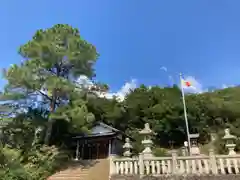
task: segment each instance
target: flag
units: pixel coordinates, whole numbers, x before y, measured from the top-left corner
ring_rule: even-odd
[[[181,81],[183,88],[184,86],[187,87],[191,87],[192,83],[191,82],[186,80],[182,78]]]
[[[192,84],[194,83],[188,80],[184,80],[186,79],[181,78],[181,84],[182,88],[186,89],[184,88],[190,88],[195,89],[194,85]]]

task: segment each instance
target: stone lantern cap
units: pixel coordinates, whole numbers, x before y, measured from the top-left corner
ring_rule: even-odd
[[[230,130],[229,129],[225,129],[225,134],[223,138],[221,139],[228,140],[232,140],[236,139],[236,136],[235,136],[231,134],[230,135]]]
[[[150,128],[149,123],[147,123],[144,125],[144,129],[139,132],[140,134],[144,135],[148,135],[153,134],[153,132]]]
[[[128,138],[125,139],[125,144],[123,146],[124,149],[132,149],[132,145],[130,143],[130,139]]]

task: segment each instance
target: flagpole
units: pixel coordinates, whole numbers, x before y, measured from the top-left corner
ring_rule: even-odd
[[[184,91],[182,83],[182,75],[180,72],[180,79],[181,87],[182,97],[184,112],[185,123],[187,135],[188,147],[189,155],[191,155],[190,148],[191,144],[190,143],[189,128],[187,114],[186,106],[185,97]]]

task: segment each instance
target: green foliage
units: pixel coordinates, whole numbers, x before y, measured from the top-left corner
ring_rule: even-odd
[[[142,138],[138,134],[139,130],[143,128],[145,123],[148,122],[155,132],[154,143],[158,146],[165,148],[178,148],[182,146],[186,138],[185,124],[180,90],[176,86],[165,88],[157,87],[148,88],[143,85],[128,94],[123,102],[119,102],[115,100],[109,100],[102,98],[94,98],[88,99],[87,107],[95,116],[97,120],[100,120],[112,125],[117,128],[124,131],[136,140],[133,144],[134,148],[139,152],[142,148],[141,143]],[[230,127],[233,134],[240,136],[239,131],[238,132],[240,126],[238,105],[239,99],[233,97],[240,95],[240,88],[238,87],[216,91],[210,93],[196,94],[187,94],[186,97],[187,110],[190,129],[190,133],[199,133],[200,137],[199,140],[201,144],[208,144],[210,140],[210,133],[217,133],[220,139],[224,136],[220,133],[227,127]],[[219,145],[224,143],[221,139],[221,143],[216,143]],[[216,146],[221,150],[224,148]]]
[[[36,130],[38,126],[39,128],[39,123],[33,119],[29,122],[28,117],[34,117],[35,113],[29,111],[28,113],[24,113],[17,116],[8,124],[3,129],[4,143],[2,147],[0,147],[0,179],[6,180],[9,179],[37,180],[41,179],[43,180],[47,177],[53,173],[68,161],[70,157],[68,152],[54,146],[48,146],[39,144],[40,141],[35,140],[40,137],[36,135]]]
[[[0,163],[0,176],[2,180],[7,180],[7,179],[11,180],[15,180],[20,179],[24,180],[28,179],[28,177],[27,173],[21,164],[21,153],[19,150],[7,148],[6,147],[0,149],[0,154],[1,158]]]
[[[154,148],[153,150],[153,154],[158,157],[162,157],[169,156],[169,154],[167,150],[167,149],[156,147],[158,148]]]
[[[41,146],[39,147],[35,147],[29,151],[25,159],[24,160],[24,167],[29,174],[31,175],[32,179],[43,179],[47,177],[63,166],[65,162],[69,160],[68,153],[69,152],[63,151],[59,151],[59,149],[53,146],[51,147],[45,146]]]
[[[55,113],[53,113],[51,114],[51,118],[56,119],[63,119],[71,123],[72,124],[70,127],[69,132],[88,132],[88,131],[95,119],[94,115],[90,112],[88,110],[87,105],[86,107],[87,102],[81,99],[77,99],[79,100],[74,100],[69,102],[68,104],[58,108]]]
[[[30,180],[44,180],[50,175],[63,166],[65,161],[69,160],[68,153],[64,151],[60,151],[55,147],[42,146],[40,147],[33,147],[29,150],[27,154],[22,155],[21,150],[12,149],[6,147],[1,149],[0,154],[1,157],[0,162],[1,169],[0,172],[0,179],[5,180],[13,180],[17,179]]]

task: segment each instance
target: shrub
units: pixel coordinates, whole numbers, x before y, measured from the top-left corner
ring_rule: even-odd
[[[46,146],[44,145],[37,148],[32,149],[32,151],[28,153],[27,157],[25,159],[24,167],[27,171],[30,175],[31,173],[32,178],[40,180],[40,179],[44,179],[55,172],[56,171],[63,166],[63,164],[69,160],[68,152],[57,148],[54,146]]]
[[[0,149],[0,171],[0,179],[3,180],[29,180],[28,175],[26,171],[22,165],[21,164],[21,153],[19,150],[7,148],[8,147],[5,147]]]
[[[23,152],[20,150],[7,148],[5,147],[1,149],[0,154],[0,160],[1,164],[0,173],[0,179],[3,180],[45,180],[48,176],[52,174],[60,168],[61,168],[64,163],[68,161],[69,157],[67,152],[60,149],[54,146],[47,146],[43,145],[41,146],[39,145],[32,148],[27,152]]]
[[[169,156],[169,154],[167,150],[166,149],[157,147],[158,148],[154,148],[153,150],[153,154],[158,157],[162,157]]]

